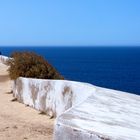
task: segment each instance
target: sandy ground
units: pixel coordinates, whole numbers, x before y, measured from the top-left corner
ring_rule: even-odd
[[[49,117],[45,115],[40,115],[39,112],[33,109],[15,101],[13,102],[11,101],[13,98],[12,94],[10,94],[11,88],[11,82],[9,79],[7,71],[7,66],[4,65],[0,63],[0,140],[52,140],[53,135],[53,131],[54,119],[49,119]]]

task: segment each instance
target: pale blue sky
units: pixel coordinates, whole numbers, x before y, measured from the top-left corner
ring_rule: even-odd
[[[39,45],[48,46],[59,46],[64,45],[62,46],[80,45],[84,46],[109,45],[140,45],[140,0],[0,0],[0,46],[6,45],[19,46],[17,45],[28,46],[32,45],[41,46]]]

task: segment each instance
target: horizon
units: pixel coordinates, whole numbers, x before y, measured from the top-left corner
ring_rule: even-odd
[[[113,48],[118,47],[130,47],[128,48],[133,47],[140,47],[140,45],[95,45],[97,46],[91,45],[92,46],[84,45],[85,46],[79,45],[72,45],[74,46],[66,45],[60,45],[62,46],[58,45],[43,45],[45,46],[41,45],[43,46],[39,45],[24,45],[26,46],[22,45],[10,45],[12,46],[8,45],[10,46],[0,46],[0,48],[9,47],[16,47],[14,48],[19,47],[68,47],[66,48],[75,47],[90,47],[88,48],[92,47],[90,48],[94,47],[92,48],[99,47],[115,47]]]
[[[7,48],[14,48],[21,49],[19,48],[24,49],[22,48],[28,49],[28,48],[30,49],[33,48],[31,49],[36,48],[43,48],[41,49],[46,48],[102,48],[100,49],[107,48],[115,48],[113,49],[118,48],[140,48],[140,46],[0,46],[0,51]]]
[[[1,17],[0,28],[1,31],[0,36],[0,46],[16,46],[20,47],[24,46],[28,47],[33,46],[50,46],[54,47],[59,46],[65,47],[76,46],[86,46],[91,47],[96,46],[100,47],[107,46],[140,46],[140,11],[139,4],[140,6],[140,1],[134,0],[135,1],[127,0],[118,0],[110,1],[112,0],[103,1],[105,0],[86,1],[82,0],[80,1],[76,1],[72,0],[67,2],[63,0],[53,2],[48,0],[35,1],[31,0],[20,1],[16,0],[13,2],[9,0],[6,0],[0,3],[0,19]]]

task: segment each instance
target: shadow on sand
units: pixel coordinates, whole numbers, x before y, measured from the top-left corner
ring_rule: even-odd
[[[4,82],[9,80],[10,79],[8,75],[0,75],[0,82]]]

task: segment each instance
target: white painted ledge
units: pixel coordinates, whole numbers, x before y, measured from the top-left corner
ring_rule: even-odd
[[[95,92],[95,87],[92,85],[85,83],[76,82],[63,80],[47,80],[37,79],[25,78],[19,77],[14,83],[13,87],[13,91],[14,97],[16,97],[17,98],[19,102],[23,103],[43,112],[52,117],[58,116],[60,115],[68,109],[82,102],[93,93]]]
[[[6,61],[10,58],[2,55],[0,55],[0,62],[4,64],[6,63]]]
[[[140,96],[135,95],[118,91],[101,88],[98,87],[95,93],[93,94],[80,104],[70,109],[57,118],[55,127],[55,131],[54,140],[67,140],[65,139],[72,140],[139,140],[140,138]]]

